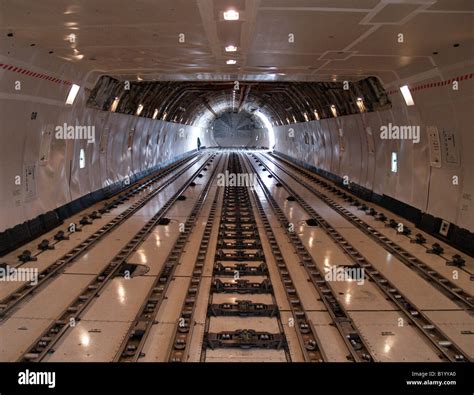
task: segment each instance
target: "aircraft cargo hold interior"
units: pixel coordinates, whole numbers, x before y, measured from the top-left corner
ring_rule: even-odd
[[[387,391],[436,393],[468,391],[474,352],[474,1],[467,0],[0,0],[0,364],[6,379],[0,379],[0,391],[68,390],[86,391],[97,374],[106,379],[97,386],[102,392],[141,391],[141,385],[127,379],[142,373],[145,382],[157,377],[171,385],[171,376],[184,377],[175,388],[214,392],[228,385],[230,372],[239,377],[262,374],[266,379],[254,385],[257,391],[374,391],[385,383]]]

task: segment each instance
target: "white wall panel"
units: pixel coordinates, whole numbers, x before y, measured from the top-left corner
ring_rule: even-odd
[[[366,140],[367,154],[364,159],[366,168],[366,182],[363,186],[370,190],[374,190],[374,185],[375,173],[379,166],[376,166],[376,151],[375,140],[381,126],[380,115],[378,111],[373,113],[367,113],[361,114],[361,135]]]
[[[339,117],[340,128],[338,129],[343,132],[340,135],[341,144],[344,150],[341,152],[340,173],[342,177],[347,176],[350,181],[362,186],[365,180],[361,180],[362,174],[362,168],[364,160],[362,157],[362,144],[366,143],[361,139],[361,125],[358,124],[359,116]]]
[[[85,107],[87,96],[84,87],[91,89],[90,83],[81,83],[89,77],[74,69],[74,65],[38,55],[31,59],[22,56],[20,51],[16,59],[0,56],[2,62],[78,83],[82,88],[73,106],[66,106],[64,102],[69,90],[69,86],[0,69],[0,152],[2,163],[0,169],[2,214],[0,218],[0,231],[62,205],[83,195],[123,179],[134,173],[161,163],[167,163],[184,153],[196,148],[198,135],[203,146],[215,145],[210,132],[194,127],[122,114],[98,111]],[[413,92],[415,106],[407,108],[398,92],[390,96],[393,106],[391,110],[274,127],[277,150],[322,169],[341,176],[348,175],[351,180],[380,194],[385,194],[436,216],[441,217],[470,230],[474,230],[474,136],[472,128],[472,104],[474,100],[474,85],[472,79],[460,82],[460,91],[453,91],[449,85]],[[63,124],[95,127],[96,141],[92,144],[82,141],[51,140],[48,159],[40,165],[40,153],[49,151],[41,145],[43,129]],[[429,149],[426,126],[436,126],[440,132],[450,131],[457,140],[459,163],[448,163],[444,146],[441,168],[430,167]],[[380,140],[380,125],[420,125],[422,140],[418,145],[408,141]],[[15,175],[23,176],[26,169],[35,165],[36,198],[30,193],[27,197],[25,185],[15,185]],[[443,75],[446,79],[472,71],[466,66],[460,66]],[[392,151],[398,152],[398,173],[390,172],[390,157]],[[79,156],[81,147],[86,151],[86,168],[79,169]],[[128,150],[128,135],[135,128],[131,150]],[[453,175],[459,175],[459,186],[452,185]],[[14,90],[16,80],[21,80],[21,91]],[[289,138],[287,131],[294,128],[295,138]],[[38,113],[35,120],[30,120],[32,111]],[[371,129],[372,137],[367,134],[367,127]],[[343,131],[342,141],[338,129]],[[180,137],[180,127],[185,133]]]
[[[71,201],[147,168],[173,160],[180,155],[197,148],[197,137],[200,136],[203,145],[209,145],[209,140],[202,129],[128,115],[94,110],[84,106],[88,95],[81,88],[73,106],[66,106],[64,102],[69,90],[69,86],[0,69],[0,154],[3,162],[0,168],[0,201],[2,208],[0,219],[0,231],[63,205]],[[54,128],[65,123],[72,126],[95,126],[95,142],[88,144],[86,140],[62,140],[53,136],[48,150],[42,143],[42,131],[46,128]],[[40,69],[23,61],[2,56],[0,61],[59,78],[72,80],[79,84],[83,76],[68,65],[59,62],[49,69]],[[24,179],[25,171],[34,169],[34,182],[31,174],[28,178],[30,187],[26,190]],[[81,148],[85,151],[86,165],[81,170],[79,162]],[[134,130],[131,150],[128,150],[128,137],[133,128]],[[49,159],[40,162],[40,152],[49,152]],[[14,90],[16,80],[21,80],[21,91]],[[17,175],[22,177],[22,185],[16,185],[14,179]],[[156,140],[158,134],[167,137],[164,144],[162,139]],[[30,120],[32,111],[37,113],[36,119]],[[183,138],[179,136],[179,129],[183,129]],[[149,145],[145,144],[150,134]]]
[[[474,135],[472,127],[472,104],[474,100],[474,83],[472,79],[460,82],[461,91],[453,91],[449,85],[413,92],[415,106],[407,107],[398,92],[391,96],[393,106],[391,110],[360,114],[282,126],[275,128],[277,141],[276,150],[321,169],[328,171],[341,177],[349,174],[350,180],[381,195],[387,195],[435,216],[440,217],[469,230],[474,231],[474,156],[471,151],[474,146]],[[380,127],[390,123],[397,126],[420,126],[420,143],[415,143],[411,140],[381,140]],[[442,163],[440,168],[430,167],[429,143],[426,129],[430,126],[436,126],[440,133],[442,154]],[[448,163],[447,153],[443,141],[443,131],[448,131],[455,140],[456,153],[450,155]],[[398,170],[395,174],[391,170],[391,152],[396,152],[398,156]],[[315,137],[315,144],[305,145],[304,134],[309,130]],[[287,139],[287,132],[289,128],[295,129],[295,139]],[[455,175],[459,175],[459,185],[453,185],[452,180]],[[343,131],[341,152],[340,127]],[[466,73],[456,69],[457,75]],[[458,164],[453,158],[459,157]],[[368,127],[371,133],[366,132]]]

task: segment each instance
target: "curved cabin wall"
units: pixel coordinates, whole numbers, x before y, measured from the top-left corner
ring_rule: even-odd
[[[350,182],[381,195],[386,195],[436,217],[440,218],[474,232],[474,168],[472,115],[474,98],[474,74],[468,71],[473,68],[451,69],[444,76],[443,82],[438,78],[419,79],[410,84],[415,105],[408,107],[398,89],[389,90],[392,109],[275,127],[276,151],[339,178],[347,177]],[[381,127],[389,124],[401,126],[420,126],[420,142],[415,144],[410,140],[381,139]],[[435,160],[435,140],[430,139],[427,131],[433,131],[433,126],[439,134],[440,163],[431,165]],[[397,152],[398,172],[391,172],[391,157],[393,152]],[[452,78],[458,80],[458,90],[453,90]]]
[[[141,171],[172,161],[196,148],[198,136],[203,146],[214,145],[209,131],[195,127],[130,115],[97,110],[86,106],[86,100],[101,71],[89,74],[64,61],[37,55],[25,60],[20,49],[15,58],[0,56],[0,117],[1,121],[0,152],[2,163],[0,170],[2,215],[0,219],[0,231],[4,230]],[[471,122],[474,85],[471,65],[460,68],[451,68],[443,73],[444,79],[417,76],[405,81],[412,87],[422,87],[411,91],[416,105],[407,107],[398,89],[388,88],[392,109],[273,127],[276,139],[275,150],[338,177],[348,176],[350,182],[381,195],[386,195],[436,217],[442,218],[462,228],[474,231],[473,197],[474,193],[474,156],[472,152],[474,141]],[[49,145],[45,132],[63,124],[95,127],[95,141],[92,145],[83,140],[59,140],[52,137]],[[381,140],[380,126],[389,125],[420,125],[421,143],[399,140]],[[433,156],[427,131],[429,126],[435,126],[439,133],[441,156],[440,167],[430,166]],[[72,107],[64,104],[70,88],[69,82],[79,84],[81,88]],[[459,90],[453,91],[451,83],[431,87],[432,83],[468,75],[459,82]],[[391,152],[398,154],[398,172],[391,172]],[[81,148],[85,154],[85,167],[80,169]],[[288,135],[289,128],[294,130],[294,138]],[[21,81],[21,89],[15,90],[17,81]],[[453,183],[453,176],[458,177],[458,184]]]
[[[92,84],[86,82],[87,76],[64,62],[47,60],[36,57],[32,63],[2,56],[0,60],[0,154],[2,166],[0,166],[0,202],[2,209],[0,220],[0,232],[72,201],[87,194],[122,180],[148,168],[174,161],[182,155],[197,148],[198,136],[202,145],[209,145],[207,132],[195,127],[123,114],[100,111],[86,107],[88,92]],[[75,126],[95,126],[95,143],[89,143],[85,140],[55,139],[55,127],[65,124]],[[72,106],[65,104],[71,85],[66,82],[77,83],[81,88]],[[85,167],[80,169],[81,148],[85,155]],[[17,81],[22,85],[16,91]]]

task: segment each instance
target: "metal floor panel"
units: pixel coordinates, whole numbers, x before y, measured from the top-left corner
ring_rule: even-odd
[[[199,250],[201,243],[201,238],[204,230],[205,224],[202,223],[202,221],[198,221],[195,226],[192,232],[191,236],[186,245],[184,250],[180,264],[177,267],[175,273],[175,277],[186,277],[190,278],[192,274]]]
[[[425,314],[443,330],[446,335],[461,348],[472,358],[474,358],[474,317],[469,315],[465,312],[461,311],[426,311]]]
[[[139,362],[163,362],[167,360],[168,352],[170,348],[170,340],[174,330],[176,326],[176,323],[171,323],[161,322],[158,324],[153,326],[150,332],[142,352],[143,352],[144,356],[139,359]]]
[[[422,261],[428,266],[435,270],[445,277],[449,279],[462,288],[474,295],[474,281],[471,281],[468,273],[456,267],[447,265],[445,259],[435,254],[429,254],[425,252],[427,248],[415,243],[411,243],[407,237],[398,234],[392,229],[385,228],[379,231],[396,243]],[[463,258],[469,258],[463,254],[462,254]],[[453,275],[455,271],[457,275]],[[466,263],[466,269],[468,268]]]
[[[455,303],[450,300],[412,270],[399,261],[386,251],[381,248],[374,248],[374,242],[365,235],[354,229],[339,229],[340,233],[356,248],[387,278],[410,300],[420,309],[461,309]]]
[[[86,311],[78,325],[71,329],[69,333],[60,340],[56,346],[54,354],[50,357],[48,361],[111,361],[125,336],[129,327],[153,282],[153,278],[145,277],[135,277],[127,280],[123,278],[115,278],[104,290]]]
[[[212,296],[212,303],[216,304],[229,303],[234,303],[238,300],[251,300],[255,303],[259,303],[272,304],[272,298],[270,294],[259,294],[243,295],[228,293],[229,294],[221,293],[214,293]]]
[[[119,228],[115,230],[107,236],[107,239],[116,240],[122,240],[128,242],[146,223],[155,213],[151,214],[153,215],[148,216],[144,216],[134,215],[130,218],[125,221]],[[161,206],[160,206],[155,210],[158,211]],[[151,202],[148,204],[152,204]]]
[[[151,287],[153,282],[153,278],[143,276],[127,279],[119,277],[114,278],[105,288],[96,299],[88,308],[82,318],[86,320],[107,321],[131,322],[134,318],[139,308],[142,304],[148,291]]]
[[[49,355],[45,358],[45,362],[110,362],[113,358],[118,350],[118,346],[126,335],[129,324],[128,322],[117,322],[95,321],[81,320],[62,342],[58,344],[54,353]]]
[[[352,312],[352,316],[356,324],[369,346],[377,361],[384,362],[440,362],[441,360],[428,344],[425,339],[420,338],[415,329],[404,320],[404,326],[398,326],[399,318],[403,316],[396,312]]]
[[[280,311],[282,324],[285,335],[290,353],[292,362],[304,362],[304,357],[302,349],[297,333],[295,329],[294,321],[291,312],[285,311]]]
[[[347,310],[396,310],[392,303],[388,302],[382,292],[371,282],[366,279],[362,285],[352,281],[330,281],[330,285],[337,295],[339,300]],[[329,269],[335,266],[348,265],[353,264],[345,254],[339,249],[334,249],[334,245],[327,235],[318,228],[305,227],[304,232],[300,236],[304,245],[307,247],[320,270],[325,273],[325,269]],[[320,236],[320,241],[315,238]]]
[[[178,235],[178,222],[172,221],[168,226],[158,226],[155,230],[140,246],[131,256],[128,260],[131,263],[146,265],[149,269],[145,276],[154,276],[158,275]]]
[[[161,307],[157,314],[156,319],[159,323],[163,322],[176,324],[178,321],[179,313],[185,296],[184,294],[187,287],[189,283],[189,278],[185,277],[176,277],[171,282],[167,293],[167,297],[163,302]]]
[[[88,275],[76,275],[72,274],[58,277],[55,279],[27,302],[20,307],[12,316],[18,318],[47,318],[52,320],[56,318],[62,310],[64,310],[67,306],[87,285],[94,276]],[[61,297],[56,296],[61,294]]]
[[[108,262],[119,252],[122,247],[126,244],[127,240],[115,238],[104,243],[100,243],[94,246],[68,267],[65,271],[66,274],[98,274],[106,267]]]
[[[274,350],[251,350],[229,349],[216,349],[214,350],[208,349],[206,353],[206,362],[286,362],[284,351]]]
[[[189,282],[189,278],[181,277],[177,277],[171,282],[165,299],[162,304],[155,319],[157,323],[153,325],[146,340],[143,348],[143,352],[146,356],[139,361],[164,361],[170,346],[171,339],[171,335],[178,322],[180,310],[185,297],[184,293],[187,288]]]
[[[189,349],[188,362],[200,362],[201,352],[203,344],[204,330],[204,326],[203,319],[198,320],[200,321],[196,320],[196,324],[192,327],[191,338]]]
[[[0,361],[13,361],[20,357],[22,354],[31,344],[54,320],[80,292],[89,283],[93,276],[81,275],[66,275],[58,278],[41,291],[32,299],[18,309],[12,316],[7,318],[7,320],[0,323],[0,339],[8,339],[3,346],[0,355]],[[0,344],[4,342],[0,340]]]
[[[34,339],[38,338],[49,324],[51,323],[51,319],[38,319],[16,318],[11,318],[0,326],[0,362],[15,362],[28,348]]]
[[[374,311],[389,310],[396,310],[395,306],[386,300],[374,284],[367,280],[361,285],[354,282],[344,281],[332,281],[331,283],[332,289],[336,292],[338,299],[348,312],[361,310],[362,311],[370,310]]]
[[[447,265],[446,260],[435,254],[429,254],[423,251],[426,249],[415,243],[411,243],[408,238],[397,235],[392,239],[399,245],[445,277],[449,279],[468,292],[474,295],[474,281],[470,280],[470,276],[467,272],[456,267]],[[469,269],[467,262],[470,258],[463,254],[462,255],[466,260],[466,264],[465,269]],[[453,274],[455,270],[456,275]],[[470,271],[474,273],[474,270]]]
[[[267,317],[237,317],[232,316],[228,317],[211,317],[210,321],[209,332],[235,331],[241,329],[252,329],[256,331],[264,331],[268,332],[275,333],[279,332],[278,322],[275,318]]]
[[[328,362],[350,362],[347,358],[350,354],[337,328],[332,324],[332,320],[328,312],[324,312],[313,311],[307,313],[318,335]]]

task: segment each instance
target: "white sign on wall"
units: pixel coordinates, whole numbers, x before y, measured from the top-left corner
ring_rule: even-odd
[[[442,163],[441,158],[441,150],[440,139],[438,129],[434,126],[428,126],[427,131],[429,143],[430,161],[431,166],[434,167],[441,168]]]
[[[455,132],[451,130],[447,130],[443,129],[442,134],[442,138],[443,146],[445,154],[445,161],[448,163],[458,165],[460,164],[459,145],[457,141]]]
[[[48,123],[42,132],[40,148],[40,151],[39,164],[43,166],[47,164],[49,160],[50,151],[52,138],[54,129],[54,125]]]
[[[37,193],[36,180],[36,164],[26,165],[24,169],[24,202],[29,201],[35,198]]]

